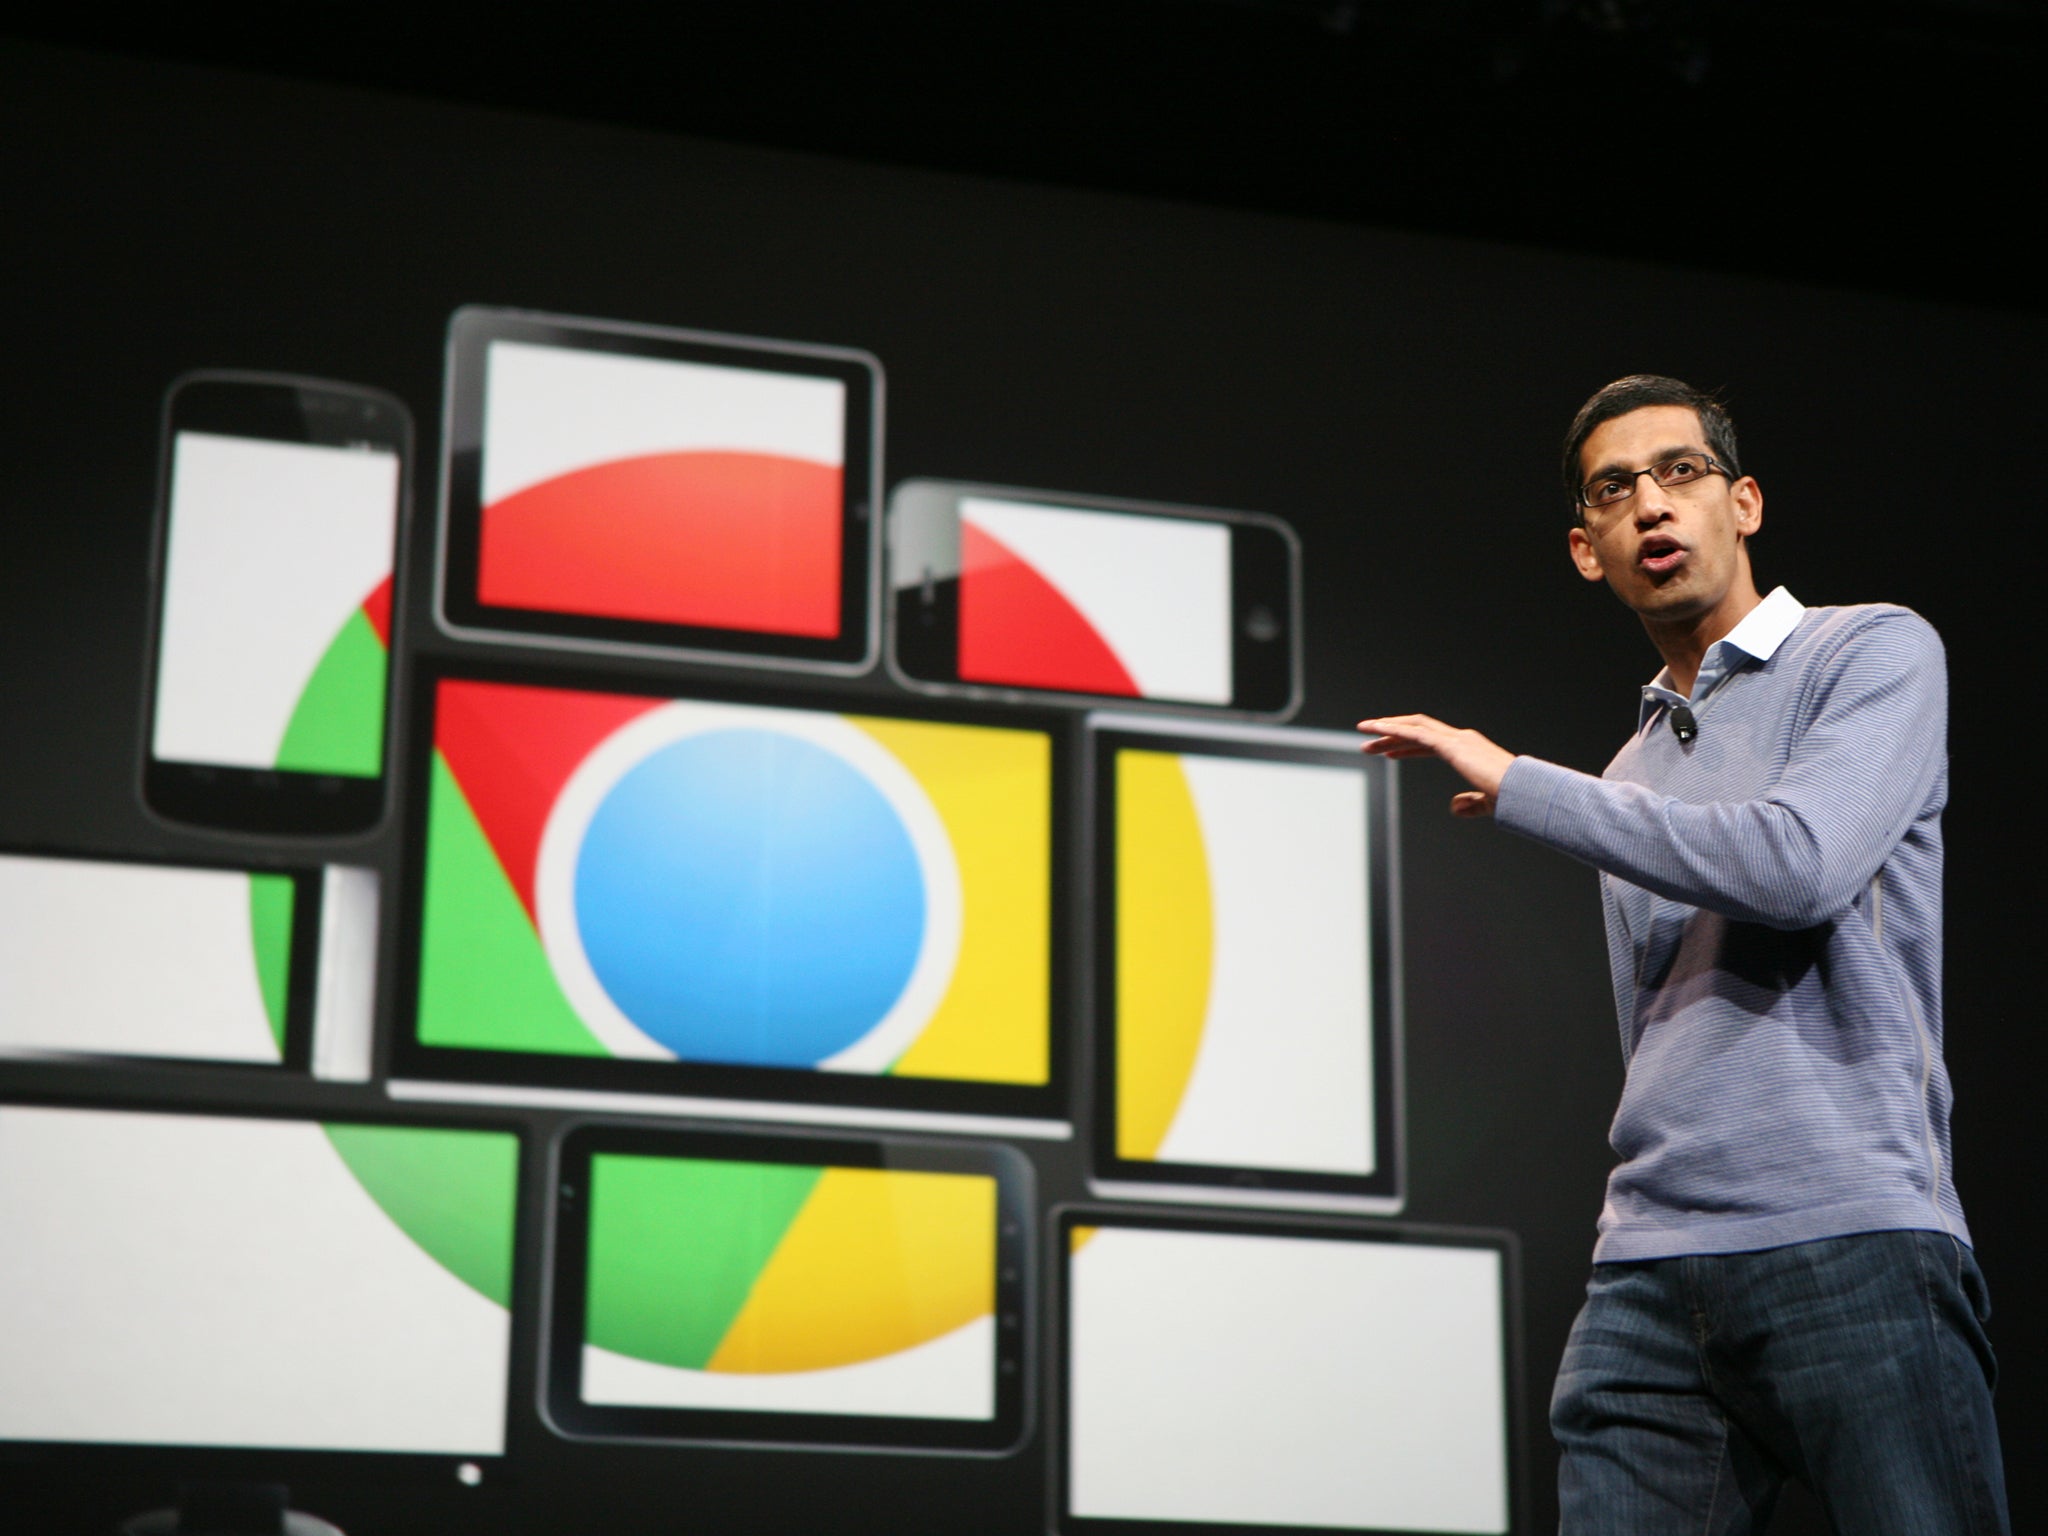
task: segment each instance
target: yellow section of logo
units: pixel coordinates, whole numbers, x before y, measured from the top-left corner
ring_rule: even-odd
[[[1118,753],[1116,779],[1116,1153],[1122,1160],[1154,1161],[1181,1103],[1200,1048],[1211,987],[1214,941],[1211,879],[1198,814],[1185,770],[1175,754],[1132,750]]]
[[[755,1282],[743,1307],[707,1365],[714,1372],[757,1374],[820,1370],[881,1358],[936,1339],[991,1312],[994,1304],[997,1195],[995,1180],[982,1176],[887,1170],[828,1168]]]
[[[890,1070],[894,1075],[988,1082],[1044,1084],[1050,1072],[1051,741],[1040,733],[991,728],[848,716],[901,762],[922,786],[948,832],[959,871],[963,910],[959,953],[951,983],[928,1024]]]

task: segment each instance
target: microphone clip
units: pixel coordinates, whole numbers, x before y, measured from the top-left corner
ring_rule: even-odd
[[[1698,724],[1695,716],[1688,706],[1680,704],[1672,707],[1668,716],[1671,729],[1681,744],[1689,744],[1698,736]]]

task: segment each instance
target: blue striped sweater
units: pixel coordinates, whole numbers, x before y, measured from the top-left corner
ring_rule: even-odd
[[[1596,1262],[1747,1251],[1867,1231],[1929,1228],[1970,1240],[1949,1168],[1950,1085],[1941,1054],[1941,815],[1947,786],[1945,659],[1938,636],[1922,618],[1898,606],[1808,608],[1765,658],[1710,650],[1693,698],[1699,734],[1682,744],[1657,706],[1599,779],[1529,757],[1515,759],[1496,798],[1499,822],[1598,868],[1627,1079],[1610,1139],[1618,1158],[1600,1220]]]

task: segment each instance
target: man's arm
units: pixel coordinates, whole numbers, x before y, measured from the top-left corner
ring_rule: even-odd
[[[1452,804],[1456,815],[1496,814],[1502,824],[1645,889],[1743,921],[1796,930],[1826,921],[1851,905],[1922,810],[1945,759],[1947,688],[1942,646],[1930,626],[1909,613],[1893,609],[1858,625],[1823,664],[1809,697],[1799,703],[1803,720],[1791,760],[1768,796],[1752,801],[1688,803],[1634,785],[1610,782],[1532,758],[1512,756],[1485,738],[1418,715],[1361,721],[1361,729],[1377,733],[1364,750],[1387,756],[1441,756],[1473,786]]]

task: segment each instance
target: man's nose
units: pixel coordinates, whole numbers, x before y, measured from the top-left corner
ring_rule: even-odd
[[[1635,519],[1640,524],[1651,524],[1670,515],[1674,503],[1668,489],[1659,484],[1649,470],[1638,471],[1633,498]]]

